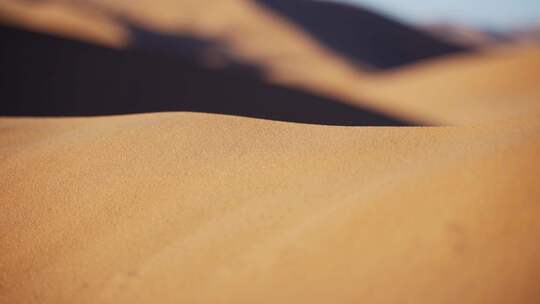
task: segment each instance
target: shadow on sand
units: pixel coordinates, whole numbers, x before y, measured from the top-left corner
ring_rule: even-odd
[[[0,27],[0,86],[0,116],[86,116],[169,111],[188,111],[225,114],[284,121],[330,125],[363,126],[369,125],[386,126],[406,126],[412,123],[381,113],[348,105],[342,101],[267,82],[258,68],[237,62],[229,58],[221,58],[219,66],[209,66],[204,62],[207,55],[222,56],[219,43],[188,36],[167,35],[153,32],[130,25],[134,46],[126,50],[116,50],[85,43],[8,27]],[[137,47],[147,47],[159,42],[170,52],[150,52]]]

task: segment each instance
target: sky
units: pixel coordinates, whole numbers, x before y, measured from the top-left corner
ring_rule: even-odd
[[[412,23],[426,23],[440,21],[447,21],[482,27],[497,30],[504,30],[514,27],[525,26],[533,24],[540,24],[540,0],[334,0],[336,1],[347,2],[373,8],[388,15],[397,17],[404,21]]]

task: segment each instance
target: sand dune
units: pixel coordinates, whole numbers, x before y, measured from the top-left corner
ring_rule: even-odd
[[[358,10],[352,13],[352,20],[358,20],[358,24],[351,25],[346,31],[340,26],[329,27],[325,36],[341,36],[337,45],[344,45],[345,51],[330,47],[300,24],[293,18],[253,1],[222,0],[209,7],[198,0],[180,1],[155,0],[119,1],[112,0],[87,2],[66,0],[32,1],[0,0],[0,16],[4,16],[3,21],[34,30],[43,31],[108,46],[152,50],[171,50],[171,44],[162,41],[188,36],[219,43],[229,55],[244,63],[261,67],[267,78],[280,85],[292,86],[319,94],[338,98],[371,107],[366,101],[371,96],[366,96],[360,86],[370,74],[379,61],[381,66],[393,64],[386,59],[398,60],[404,63],[436,56],[462,49],[451,46],[381,16]],[[334,20],[346,8],[332,5],[328,19]],[[364,60],[356,60],[353,66],[349,58],[341,57],[345,54],[362,53]],[[307,12],[320,10],[319,6],[309,6]],[[405,47],[412,42],[422,45],[416,48]],[[367,40],[374,40],[369,45],[361,42]],[[387,32],[396,39],[388,39]],[[377,54],[387,54],[379,59]],[[315,65],[318,72],[312,72]],[[116,40],[109,36],[114,33]]]
[[[503,121],[510,119],[535,119],[540,113],[540,87],[537,82],[540,77],[540,45],[514,46],[490,49],[477,54],[454,56],[400,70],[364,81],[363,92],[367,101],[372,100],[378,104],[375,109],[402,117],[421,117],[425,121],[430,121],[445,125],[459,125]],[[363,102],[364,106],[369,106],[369,102]]]
[[[174,36],[174,47],[184,49],[183,53],[174,50],[174,56],[136,50],[117,50],[47,35],[29,32],[7,27],[0,27],[0,40],[11,42],[4,47],[0,56],[0,99],[12,101],[0,108],[0,115],[21,116],[74,116],[103,115],[168,111],[185,111],[227,114],[287,121],[333,125],[415,125],[414,121],[408,121],[365,107],[350,105],[345,101],[335,97],[318,95],[289,86],[269,83],[260,68],[235,61],[234,58],[222,57],[222,64],[218,66],[209,65],[204,56],[204,48],[212,49],[216,43],[189,36]]]
[[[166,113],[89,119],[5,119],[1,120],[2,227],[0,258],[2,303],[85,303],[205,302],[348,301],[396,302],[405,299],[421,299],[427,302],[479,301],[533,303],[537,293],[539,227],[536,217],[539,196],[537,155],[540,151],[539,125],[521,122],[498,126],[450,128],[343,128],[284,123],[193,113]]]
[[[203,10],[199,2],[165,2],[152,6],[141,0],[132,6],[125,2],[95,2],[99,5],[84,5],[76,1],[48,1],[35,3],[26,1],[2,1],[0,12],[12,17],[9,22],[58,33],[51,25],[65,23],[64,29],[78,28],[90,30],[94,27],[100,27],[100,33],[115,32],[102,19],[122,29],[129,42],[124,46],[150,52],[166,49],[166,55],[182,56],[182,60],[200,60],[204,69],[230,65],[257,69],[242,74],[254,76],[265,82],[270,79],[272,85],[294,90],[306,90],[313,93],[315,97],[301,97],[302,100],[332,101],[342,105],[342,110],[358,107],[365,112],[342,119],[350,124],[381,124],[379,117],[403,124],[438,125],[473,123],[483,121],[503,120],[517,115],[528,114],[536,107],[540,94],[535,81],[539,78],[540,50],[537,46],[519,46],[454,55],[441,59],[431,59],[410,67],[380,74],[373,74],[349,64],[336,53],[311,38],[311,34],[279,14],[263,10],[263,6],[242,2],[222,1],[210,11]],[[170,89],[155,93],[156,85],[145,88],[146,93],[139,96],[142,100],[148,93],[163,94],[162,98],[183,99],[185,103],[201,102],[184,93],[180,94],[172,79],[184,78],[181,73],[164,71],[162,78],[155,68],[148,73],[157,77],[141,77],[150,83],[160,82]],[[285,116],[286,120],[335,124],[340,116],[328,115],[324,118],[292,119],[290,114],[279,115],[274,112],[256,113],[251,109],[249,117],[278,118]],[[85,93],[77,96],[113,105],[118,102],[115,94],[99,98],[91,98],[92,94]],[[199,107],[199,111],[235,114],[242,111],[212,106]],[[196,109],[193,105],[175,105],[168,102],[159,107],[153,105],[153,110]],[[227,93],[236,92],[229,99],[245,104],[253,93],[239,95],[238,90],[232,89]],[[118,114],[127,112],[95,108],[93,114]],[[68,91],[55,93],[69,102],[73,102],[73,96]],[[12,64],[12,59],[3,64],[20,70],[25,67]],[[4,94],[17,89],[10,84],[3,89]],[[85,54],[87,65],[97,57]],[[202,97],[203,103],[213,103],[214,98]],[[36,27],[26,20],[42,20]],[[69,73],[57,78],[61,84],[64,77],[72,78]],[[24,44],[18,44],[29,52],[34,49]],[[79,26],[73,26],[69,20],[79,20]],[[80,33],[79,39],[93,41]],[[58,47],[53,45],[50,53],[55,54]],[[11,74],[6,72],[8,80],[15,81]],[[353,43],[348,35],[343,41]],[[194,44],[186,54],[188,43]],[[164,63],[173,68],[181,65]],[[42,54],[32,56],[50,59]],[[312,72],[312,66],[317,66],[317,73]],[[278,106],[278,111],[291,112]],[[263,98],[267,94],[257,94],[257,98]],[[60,16],[49,11],[63,12]],[[134,86],[131,82],[125,81],[127,86]],[[97,62],[106,62],[100,56]],[[95,82],[87,80],[84,85]],[[381,46],[376,51],[387,49]],[[368,118],[373,114],[376,120]]]
[[[377,20],[377,30],[385,29],[399,36],[381,44],[358,42],[383,55],[395,46],[404,52],[395,61],[383,62],[356,51],[349,34],[331,42],[304,17],[271,3],[287,6],[285,2],[217,1],[210,6],[198,1],[0,1],[0,41],[5,42],[0,49],[0,259],[0,303],[361,303],[536,303],[540,301],[540,224],[536,218],[540,208],[540,127],[539,50],[537,46],[513,46],[458,54],[439,40],[423,40],[421,53],[407,53],[403,37],[419,39],[416,31],[360,9],[349,13]],[[342,47],[371,61],[379,70],[349,57]]]
[[[328,87],[327,83],[339,83],[341,79],[361,78],[357,68],[352,66],[344,59],[325,48],[303,31],[276,14],[250,1],[222,0],[209,7],[198,0],[173,1],[169,0],[105,1],[65,1],[61,0],[37,1],[0,0],[0,15],[5,22],[35,30],[47,32],[112,46],[152,48],[146,41],[137,40],[135,36],[130,30],[133,26],[146,29],[146,31],[162,33],[170,35],[193,35],[203,39],[225,41],[232,55],[245,62],[259,65],[267,70],[268,76],[285,83],[314,87],[313,83],[317,84],[318,90],[324,91]],[[312,73],[311,66],[318,66],[318,73]],[[113,37],[109,34],[118,32]]]
[[[418,30],[356,6],[333,2],[301,0],[255,0],[255,1],[285,17],[326,46],[356,63],[360,63],[378,69],[389,69],[431,58],[468,51],[467,47],[437,39]]]
[[[457,44],[475,48],[492,47],[497,44],[501,45],[505,44],[509,45],[514,44],[538,44],[540,41],[540,25],[536,24],[521,26],[501,31],[493,31],[478,29],[468,26],[460,24],[445,23],[424,24],[420,26],[421,29],[443,40],[453,42]]]

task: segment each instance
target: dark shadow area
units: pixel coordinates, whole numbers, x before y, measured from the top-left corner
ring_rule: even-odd
[[[404,126],[413,124],[394,117],[373,111],[350,106],[342,101],[267,82],[258,68],[237,62],[229,58],[223,58],[218,65],[206,63],[208,54],[220,49],[219,43],[188,36],[167,35],[155,33],[130,25],[134,41],[142,39],[146,42],[167,43],[174,54],[147,52],[141,49],[116,50],[44,34],[40,34],[4,26],[0,28],[0,116],[81,116],[173,111],[187,111],[226,114],[284,121],[331,125],[352,125]],[[217,52],[218,56],[225,56]]]
[[[244,63],[235,62],[229,54],[224,42],[217,40],[213,40],[203,39],[195,36],[172,34],[153,31],[139,26],[122,16],[118,15],[108,14],[109,17],[114,16],[114,20],[121,24],[129,33],[129,44],[128,48],[158,55],[164,55],[172,57],[179,57],[185,60],[195,60],[197,63],[209,66],[222,67],[231,64],[241,65],[245,68],[257,73],[258,69],[252,65],[250,66]]]
[[[287,18],[299,26],[327,47],[344,56],[353,62],[360,63],[380,69],[386,69],[393,68],[425,59],[467,50],[465,47],[442,41],[425,33],[364,9],[351,5],[330,2],[307,0],[253,0],[257,3]]]

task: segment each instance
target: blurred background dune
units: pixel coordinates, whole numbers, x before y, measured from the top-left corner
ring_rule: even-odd
[[[540,63],[537,43],[497,43],[481,49],[474,47],[477,43],[459,42],[457,38],[445,39],[369,11],[346,4],[315,1],[218,1],[209,5],[194,1],[74,1],[70,0],[20,1],[1,1],[0,8],[4,23],[109,47],[143,51],[147,53],[180,57],[209,69],[235,65],[256,67],[267,82],[305,91],[355,107],[392,116],[397,120],[416,122],[420,124],[458,124],[480,120],[502,119],[511,108],[515,108],[513,94],[526,108],[535,106],[539,91],[536,85]],[[12,89],[16,86],[8,82],[13,73],[6,71],[3,84]],[[475,103],[473,112],[461,106],[465,102]],[[190,102],[197,102],[206,98],[189,96]],[[80,57],[80,61],[94,62],[95,58]],[[173,78],[162,77],[161,83],[173,82]],[[19,61],[6,58],[12,53],[2,58],[16,65]],[[389,89],[387,83],[400,84]],[[95,114],[111,112],[97,109]],[[39,92],[45,97],[55,94]],[[57,81],[66,74],[58,73]],[[441,93],[441,86],[450,92]],[[496,106],[492,106],[491,99],[496,99]],[[459,90],[445,84],[453,83]],[[523,111],[516,109],[510,115]],[[30,45],[20,46],[31,50]],[[118,77],[109,81],[124,80]],[[96,67],[105,64],[97,62]]]

